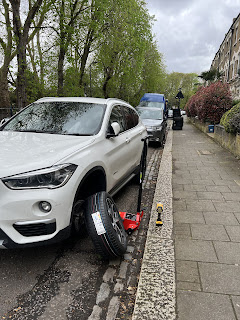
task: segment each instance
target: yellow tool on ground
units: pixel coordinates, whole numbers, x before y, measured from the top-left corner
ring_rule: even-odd
[[[156,221],[156,225],[158,226],[162,226],[163,224],[161,217],[161,215],[163,211],[163,205],[161,203],[157,203],[157,209],[158,217]]]

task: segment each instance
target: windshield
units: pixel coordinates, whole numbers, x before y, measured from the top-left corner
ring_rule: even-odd
[[[11,120],[3,127],[2,131],[13,131],[28,132],[47,133],[69,135],[92,135],[99,132],[106,107],[105,105],[91,103],[73,102],[67,102],[50,102],[34,103],[25,109]]]
[[[141,119],[145,119],[162,120],[163,118],[163,111],[156,108],[155,109],[143,108],[137,108],[137,112],[138,112]]]
[[[141,101],[139,105],[141,107],[145,107],[158,108],[164,110],[164,102],[160,102],[146,101]]]

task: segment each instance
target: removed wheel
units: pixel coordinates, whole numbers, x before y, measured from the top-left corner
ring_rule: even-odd
[[[97,252],[105,259],[107,259],[122,256],[126,252],[127,246],[127,235],[124,228],[123,223],[116,206],[113,200],[109,194],[105,192],[99,192],[86,199],[85,216],[86,228],[95,246]]]

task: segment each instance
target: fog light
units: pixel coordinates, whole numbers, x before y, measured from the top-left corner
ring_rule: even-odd
[[[39,204],[39,209],[44,212],[50,212],[52,208],[51,204],[49,202],[45,201],[41,201]]]

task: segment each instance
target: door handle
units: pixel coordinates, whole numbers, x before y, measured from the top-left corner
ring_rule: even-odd
[[[126,143],[130,143],[131,139],[130,138],[126,138]]]

